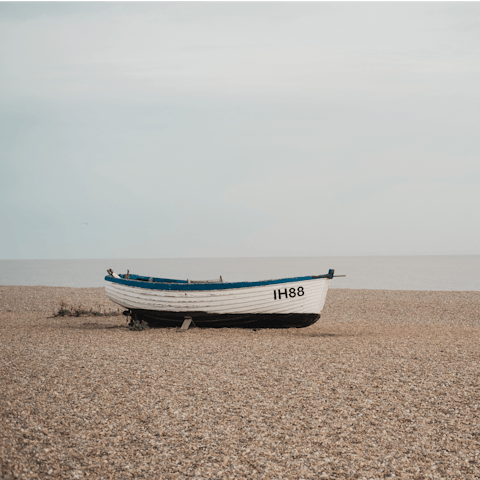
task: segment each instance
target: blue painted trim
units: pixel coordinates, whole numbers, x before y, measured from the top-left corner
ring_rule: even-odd
[[[135,275],[130,275],[130,279],[117,279],[109,276],[105,276],[105,280],[114,283],[135,287],[148,289],[163,290],[189,291],[196,290],[216,290],[242,288],[281,284],[323,278],[332,278],[333,272],[325,275],[298,277],[274,280],[250,282],[221,283],[203,284],[192,284],[182,280],[154,279],[154,282],[149,282],[132,279],[133,277],[138,278],[147,279],[150,277],[142,277]],[[153,283],[160,280],[165,283]]]

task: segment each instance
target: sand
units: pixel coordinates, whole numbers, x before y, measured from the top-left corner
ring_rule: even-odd
[[[309,328],[284,330],[194,329],[179,334],[176,329],[127,330],[124,316],[49,318],[62,299],[90,308],[107,309],[113,307],[101,289],[85,289],[0,286],[0,478],[195,479],[245,478],[268,479],[353,478],[480,478],[480,390],[479,386],[480,292],[438,292],[350,290],[330,290],[322,319]]]

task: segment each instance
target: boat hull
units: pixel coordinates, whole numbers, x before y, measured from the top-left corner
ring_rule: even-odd
[[[196,327],[217,328],[303,328],[314,324],[319,320],[320,314],[305,313],[303,314],[294,313],[286,314],[260,314],[256,313],[246,314],[215,314],[204,312],[174,312],[133,309],[131,312],[132,317],[140,321],[144,321],[151,327],[180,327],[186,316],[191,316],[193,323]]]
[[[328,275],[313,277],[301,277],[268,281],[209,284],[198,285],[181,281],[160,281],[137,276],[130,278],[120,277],[116,278],[106,277],[106,294],[111,300],[127,309],[126,315],[130,315],[135,319],[146,322],[152,326],[174,327],[182,325],[185,317],[191,317],[196,327],[292,328],[306,327],[318,321],[324,305],[329,284],[333,275],[333,271]]]

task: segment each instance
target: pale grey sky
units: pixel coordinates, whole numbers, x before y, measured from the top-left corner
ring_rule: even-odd
[[[89,258],[136,257],[480,254],[480,3],[242,3],[0,3],[0,258]]]

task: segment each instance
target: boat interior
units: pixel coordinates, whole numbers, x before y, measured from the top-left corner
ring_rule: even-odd
[[[224,283],[221,275],[219,279],[213,280],[183,280],[162,278],[141,276],[140,275],[130,274],[128,269],[126,274],[121,274],[117,275],[112,269],[108,269],[107,272],[111,277],[139,281],[153,283],[163,283],[194,284],[215,284]]]

